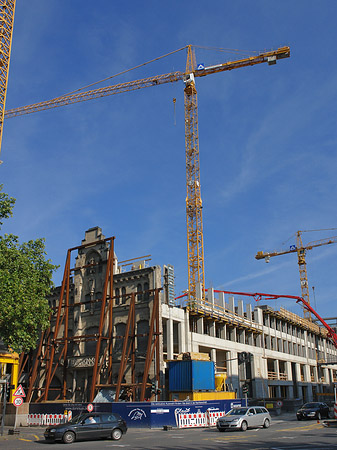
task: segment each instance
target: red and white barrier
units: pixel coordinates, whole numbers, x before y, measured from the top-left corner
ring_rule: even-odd
[[[66,422],[63,414],[46,414],[45,417],[45,424],[48,425],[55,425]]]
[[[44,424],[43,414],[28,414],[27,420],[27,424],[30,425],[35,426],[39,426]]]
[[[27,424],[33,426],[55,425],[66,422],[67,421],[64,416],[63,414],[28,414],[27,420]]]
[[[202,427],[206,427],[207,425],[206,413],[193,413],[191,414],[178,414],[177,417],[177,424],[178,428],[185,428]]]
[[[223,411],[211,411],[207,410],[206,414],[207,420],[207,425],[210,427],[215,426],[218,418],[222,417],[227,413]]]
[[[334,406],[334,418],[337,418],[337,403],[335,403]]]

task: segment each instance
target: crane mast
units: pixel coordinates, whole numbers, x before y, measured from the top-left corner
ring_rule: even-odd
[[[310,305],[309,291],[309,287],[307,273],[305,255],[306,257],[306,250],[303,246],[301,231],[297,231],[296,235],[297,251],[299,271],[300,277],[300,281],[302,297],[307,304]],[[310,309],[304,308],[304,317],[311,320],[311,314]]]
[[[188,305],[193,308],[196,302],[201,301],[205,299],[204,260],[203,230],[202,211],[202,205],[200,185],[199,142],[198,127],[197,92],[193,75],[196,66],[194,53],[192,47],[188,46],[184,94],[185,114],[185,141],[186,163],[186,188],[187,192],[186,203],[187,239],[188,269]]]
[[[10,58],[12,42],[14,20],[16,0],[0,0],[0,154],[1,152],[1,144],[2,140],[5,108],[8,80]]]

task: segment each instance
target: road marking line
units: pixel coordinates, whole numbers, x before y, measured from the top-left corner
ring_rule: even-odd
[[[231,440],[238,440],[247,439],[252,437],[256,437],[258,435],[251,435],[247,436],[243,436],[233,437],[221,438],[221,437],[215,439],[219,439],[219,443],[220,442]],[[203,440],[214,440],[214,438],[203,438]]]
[[[31,440],[22,438],[18,438],[18,440],[30,442],[34,442]]]

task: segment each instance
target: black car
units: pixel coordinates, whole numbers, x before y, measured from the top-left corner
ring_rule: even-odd
[[[319,420],[322,418],[329,418],[329,407],[326,403],[320,402],[309,402],[311,403],[306,403],[298,410],[296,414],[297,416],[297,420],[308,419],[315,419]]]
[[[119,414],[113,413],[82,413],[66,423],[48,427],[44,434],[45,439],[51,441],[61,440],[65,443],[69,444],[77,440],[91,440],[105,438],[111,438],[114,440],[119,440],[127,431],[127,426],[125,420],[123,420]]]

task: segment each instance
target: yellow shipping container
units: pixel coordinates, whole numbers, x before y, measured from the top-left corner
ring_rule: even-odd
[[[236,399],[236,392],[231,392],[208,391],[206,392],[182,392],[170,393],[170,401],[183,401],[188,400],[192,401],[215,400],[221,400]]]

